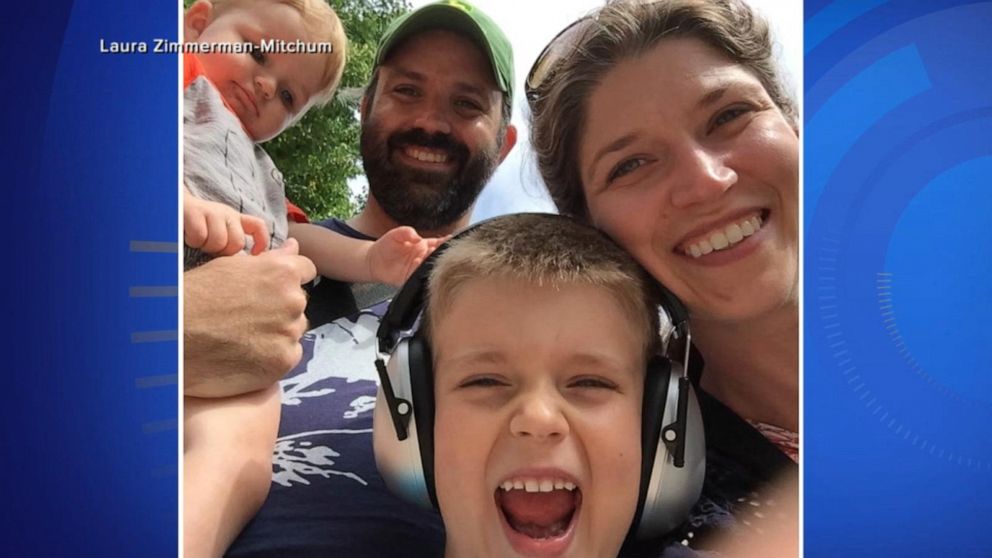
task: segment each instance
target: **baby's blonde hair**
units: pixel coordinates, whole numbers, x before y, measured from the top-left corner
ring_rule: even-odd
[[[325,54],[323,70],[320,81],[322,87],[311,99],[307,106],[322,106],[330,102],[342,78],[347,56],[347,38],[340,18],[325,0],[210,0],[216,14],[238,5],[243,5],[249,2],[273,2],[287,5],[298,11],[301,15],[310,40],[316,42],[329,42],[332,46],[331,53]],[[298,120],[306,111],[302,109],[294,120]]]

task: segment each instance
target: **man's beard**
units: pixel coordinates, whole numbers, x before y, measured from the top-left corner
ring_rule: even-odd
[[[395,133],[386,137],[375,119],[369,118],[362,124],[360,144],[362,159],[371,194],[389,217],[401,225],[411,226],[419,231],[436,231],[452,224],[464,215],[472,206],[498,165],[499,141],[484,147],[473,157],[467,146],[447,134],[438,133],[432,135],[419,128]],[[418,146],[445,151],[455,170],[453,174],[411,168],[394,162],[390,157],[397,151],[408,146]]]

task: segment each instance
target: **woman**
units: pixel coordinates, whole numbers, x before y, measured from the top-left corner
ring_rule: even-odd
[[[767,24],[742,3],[730,0],[669,0],[638,2],[613,2],[563,31],[545,50],[528,75],[527,95],[532,115],[532,140],[542,175],[560,212],[583,219],[607,232],[688,306],[694,345],[702,359],[692,360],[707,433],[707,474],[702,496],[680,537],[695,548],[707,547],[709,536],[737,524],[739,533],[782,507],[769,510],[764,484],[778,475],[794,472],[798,458],[798,116],[776,73]]]

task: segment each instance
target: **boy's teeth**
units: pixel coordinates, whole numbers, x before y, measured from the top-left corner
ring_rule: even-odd
[[[504,491],[517,490],[524,490],[529,493],[550,492],[554,490],[565,490],[572,491],[577,487],[574,483],[561,479],[543,478],[539,479],[535,478],[526,478],[522,479],[507,480],[500,484],[499,488]]]
[[[754,215],[738,222],[732,223],[712,233],[706,238],[686,246],[682,252],[694,258],[698,258],[709,253],[726,249],[740,242],[744,239],[752,235],[760,229],[762,224],[760,217]]]

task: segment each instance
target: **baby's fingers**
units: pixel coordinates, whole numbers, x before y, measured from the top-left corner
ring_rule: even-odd
[[[205,212],[205,218],[207,229],[207,236],[201,249],[208,254],[216,255],[221,253],[228,246],[228,228],[227,221],[222,213],[216,212]]]
[[[228,256],[233,255],[241,251],[245,245],[245,233],[241,225],[240,215],[233,213],[224,215],[224,223],[226,235],[226,244],[217,253],[222,256]]]
[[[184,244],[192,248],[202,248],[208,236],[208,226],[206,221],[206,217],[202,212],[191,210],[184,213]]]
[[[243,214],[240,216],[241,226],[244,232],[252,237],[253,241],[253,245],[251,251],[252,255],[257,255],[266,250],[269,246],[269,233],[265,222],[260,218]]]

